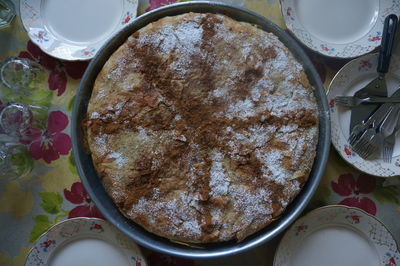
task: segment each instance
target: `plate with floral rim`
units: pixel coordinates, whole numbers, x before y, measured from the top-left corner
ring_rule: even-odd
[[[370,52],[380,45],[382,36],[382,32],[384,21],[387,15],[392,14],[400,15],[400,2],[397,0],[337,0],[333,1],[329,0],[280,0],[281,4],[281,10],[286,26],[294,35],[299,40],[305,45],[311,49],[323,55],[338,58],[351,58],[360,56]]]
[[[36,241],[28,254],[25,262],[25,266],[41,266],[50,265],[55,266],[78,265],[108,265],[147,266],[146,262],[138,246],[129,238],[123,234],[105,220],[94,218],[79,217],[62,221],[52,227]]]
[[[282,238],[275,254],[274,262],[273,266],[327,265],[338,266],[362,265],[369,266],[391,266],[400,264],[400,255],[397,244],[393,236],[381,221],[360,209],[341,205],[330,205],[313,210],[295,222],[286,232]]]
[[[137,14],[138,0],[117,0],[113,1],[105,0],[71,0],[67,1],[63,0],[20,0],[20,11],[21,19],[30,39],[36,44],[45,52],[50,55],[57,58],[67,60],[87,60],[93,57],[106,40],[129,23],[133,21]]]
[[[331,140],[333,145],[344,160],[362,172],[376,176],[383,177],[400,176],[400,134],[397,135],[392,159],[391,163],[383,162],[382,158],[371,160],[365,160],[356,154],[349,145],[348,140],[350,129],[350,123],[351,109],[341,106],[336,105],[334,100],[336,96],[342,95],[347,96],[352,96],[358,90],[366,85],[378,75],[376,71],[378,60],[378,54],[368,54],[351,61],[341,68],[332,80],[329,86],[327,95],[331,119]],[[387,84],[389,95],[398,89],[400,84],[400,56],[393,55],[391,61],[390,69],[385,78]]]

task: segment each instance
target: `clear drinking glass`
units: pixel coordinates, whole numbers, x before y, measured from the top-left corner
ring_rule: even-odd
[[[40,130],[46,128],[48,110],[45,108],[37,106],[18,103],[13,103],[4,108],[0,113],[0,126],[3,132],[7,135],[15,139],[20,141],[29,140],[34,132],[34,130]]]
[[[12,21],[16,14],[15,15],[15,10],[14,6],[12,2],[8,0],[0,0],[0,28],[6,27],[10,25]]]
[[[11,180],[22,177],[29,173],[32,169],[34,164],[33,160],[29,154],[26,146],[20,144],[0,142],[0,182],[10,181]]]
[[[26,95],[30,93],[32,89],[36,89],[38,85],[45,79],[45,73],[43,67],[39,64],[31,60],[23,58],[11,57],[4,61],[0,66],[0,80],[2,84],[13,92],[22,95]]]

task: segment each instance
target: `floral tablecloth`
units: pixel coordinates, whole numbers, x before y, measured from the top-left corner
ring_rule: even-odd
[[[86,193],[75,168],[71,146],[70,127],[70,118],[73,99],[81,77],[87,65],[85,62],[67,62],[55,59],[45,54],[29,40],[20,20],[16,18],[10,28],[0,30],[0,60],[13,56],[28,58],[41,64],[46,70],[46,80],[34,92],[30,98],[20,99],[3,88],[0,109],[7,102],[22,100],[28,102],[33,101],[49,108],[47,127],[38,132],[25,143],[34,162],[33,172],[19,180],[0,184],[0,265],[23,265],[26,256],[33,242],[50,226],[64,219],[81,216],[94,217],[103,217]],[[400,241],[400,185],[394,180],[390,181],[361,173],[345,163],[332,147],[324,177],[308,209],[331,204],[341,204],[358,207],[381,219],[393,234],[398,242]],[[198,261],[176,258],[146,250],[144,252],[150,265],[272,265],[273,256],[280,237],[250,251],[230,257]],[[230,2],[247,8],[262,14],[280,26],[285,28],[280,11],[279,0],[231,0]],[[316,54],[309,52],[326,86],[337,71],[346,61],[323,58]],[[166,4],[175,2],[175,0],[150,0],[150,3],[142,0],[139,5],[139,14]]]

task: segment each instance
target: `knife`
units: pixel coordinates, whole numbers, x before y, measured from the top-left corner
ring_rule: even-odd
[[[386,97],[388,96],[386,83],[384,75],[388,72],[391,57],[395,34],[397,27],[398,19],[396,15],[392,14],[387,16],[385,20],[381,46],[379,54],[377,70],[379,76],[376,78],[363,88],[357,91],[353,96],[363,98],[370,96],[375,96]],[[351,109],[350,132],[351,134],[352,129],[358,124],[363,121],[375,111],[380,105],[374,104],[368,105],[362,105],[356,106]]]

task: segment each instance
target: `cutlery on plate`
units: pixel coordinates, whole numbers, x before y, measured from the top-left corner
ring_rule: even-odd
[[[364,131],[360,137],[354,144],[352,147],[353,151],[357,153],[361,157],[364,159],[369,159],[378,154],[381,149],[384,137],[383,134],[389,122],[391,122],[392,115],[393,113],[397,114],[398,112],[399,105],[391,106],[387,114],[386,112],[382,121],[376,123],[377,126],[371,127]]]
[[[385,74],[388,72],[390,61],[398,19],[396,15],[392,14],[386,17],[384,24],[382,39],[379,54],[378,65],[377,67],[378,77],[376,78],[367,85],[355,93],[354,96],[361,98],[364,98],[372,96],[376,96],[387,97],[388,95],[386,83],[385,78]],[[372,112],[376,109],[376,105],[370,104],[372,105],[359,105],[352,108],[350,126],[350,131],[352,131],[354,127],[362,121]]]
[[[383,161],[387,163],[391,163],[392,158],[393,154],[393,151],[396,139],[396,135],[400,128],[400,117],[398,113],[396,124],[390,135],[385,138],[383,142],[382,153]]]
[[[364,132],[366,130],[371,127],[375,128],[382,122],[386,115],[395,104],[391,103],[386,103],[384,104],[383,104],[374,112],[366,119],[362,121],[354,126],[350,133],[349,139],[348,139],[350,146],[354,146],[356,142],[361,136]],[[395,98],[400,97],[400,86],[393,94],[390,98]]]
[[[391,98],[389,97],[382,97],[370,96],[365,98],[361,98],[354,96],[336,96],[335,99],[335,103],[342,106],[348,107],[352,107],[357,106],[363,103],[400,103],[400,97]]]

